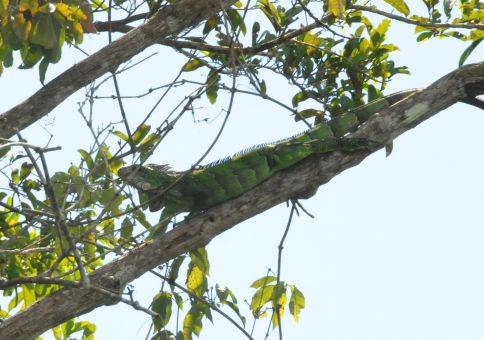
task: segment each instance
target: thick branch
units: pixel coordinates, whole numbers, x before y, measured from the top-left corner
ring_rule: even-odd
[[[123,287],[147,271],[188,251],[207,245],[213,238],[245,220],[291,198],[311,197],[320,185],[327,182],[344,170],[358,164],[369,155],[370,151],[359,151],[348,154],[337,152],[311,158],[286,171],[280,172],[254,189],[240,197],[222,204],[182,223],[175,229],[154,240],[149,241],[125,255],[97,270],[91,276],[92,285]],[[454,71],[433,84],[374,116],[352,136],[386,143],[444,109],[462,100],[468,99],[468,93],[475,95],[484,94],[484,62]],[[0,339],[31,339],[48,329],[60,323],[90,311],[102,305],[116,303],[113,297],[94,290],[67,287],[47,297],[0,324]]]
[[[30,125],[47,114],[74,92],[106,73],[114,71],[122,63],[130,59],[148,47],[158,42],[160,38],[164,38],[175,35],[184,30],[194,27],[204,20],[212,16],[223,8],[232,5],[236,0],[180,0],[159,10],[151,19],[112,43],[61,74],[25,101],[6,112],[0,115],[0,138],[9,138],[19,131]]]

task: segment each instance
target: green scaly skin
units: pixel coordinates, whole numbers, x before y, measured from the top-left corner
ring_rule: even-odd
[[[354,131],[372,115],[414,93],[416,89],[396,93],[379,99],[340,115],[323,124],[318,125],[296,136],[276,142],[255,147],[223,160],[217,161],[187,173],[174,171],[165,165],[134,165],[121,168],[118,172],[121,179],[138,190],[142,204],[148,204],[150,211],[157,211],[165,207],[161,218],[166,220],[164,224],[168,223],[170,217],[182,212],[199,212],[243,194],[256,186],[277,172],[290,167],[313,154],[336,151],[349,152],[376,147],[366,140],[343,138],[346,134]]]

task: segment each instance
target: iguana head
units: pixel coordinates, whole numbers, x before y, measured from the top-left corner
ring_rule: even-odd
[[[118,170],[119,177],[128,184],[143,192],[146,192],[166,187],[172,183],[176,178],[175,172],[170,170],[170,168],[166,165],[157,165],[149,164],[144,166],[138,165],[133,165],[122,168]]]
[[[138,165],[133,165],[122,168],[118,170],[118,174],[121,179],[129,185],[134,187],[138,190],[141,205],[148,204],[150,211],[158,211],[164,207],[173,213],[178,212],[185,211],[186,205],[184,201],[180,201],[181,193],[176,187],[172,187],[176,180],[180,177],[180,173],[172,170],[166,165],[159,165],[149,164],[144,166]],[[166,189],[171,188],[167,193]]]

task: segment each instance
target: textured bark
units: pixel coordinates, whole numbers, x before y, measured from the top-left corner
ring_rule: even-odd
[[[0,115],[0,138],[9,138],[46,115],[69,96],[107,72],[115,71],[120,64],[127,61],[148,47],[158,42],[160,38],[166,38],[193,27],[221,10],[236,2],[235,0],[179,0],[173,4],[162,8],[147,22],[134,29],[122,37],[61,74],[25,101],[6,112]]]
[[[358,151],[350,154],[335,152],[325,155],[312,157],[285,171],[280,172],[254,189],[240,197],[222,204],[209,210],[205,213],[183,222],[175,229],[154,240],[149,241],[125,255],[97,270],[91,275],[92,283],[114,291],[120,289],[149,270],[179,255],[207,244],[215,237],[239,223],[272,207],[290,198],[306,198],[312,196],[320,185],[327,182],[344,170],[358,164],[372,152]],[[484,63],[471,65],[453,72],[426,88],[374,116],[351,137],[366,138],[384,143],[388,142],[444,109],[460,101],[466,101],[469,93],[473,95],[484,94]],[[0,339],[14,339],[18,340],[31,339],[52,327],[73,317],[81,315],[102,305],[108,305],[116,302],[112,295],[102,294],[95,291],[69,287],[54,293],[0,324]]]

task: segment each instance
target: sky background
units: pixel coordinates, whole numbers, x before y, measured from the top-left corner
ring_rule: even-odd
[[[346,171],[321,188],[315,196],[300,202],[316,217],[312,219],[303,214],[294,220],[283,253],[282,280],[297,286],[306,296],[306,305],[297,324],[286,314],[282,325],[285,339],[311,338],[337,340],[458,339],[484,339],[484,213],[484,162],[482,132],[484,124],[483,112],[469,105],[457,104],[395,139],[393,153],[387,158],[382,150],[372,155],[359,165]],[[210,283],[228,286],[237,296],[244,315],[252,322],[243,299],[250,300],[254,291],[249,286],[255,280],[265,275],[268,269],[276,270],[277,248],[291,210],[282,204],[237,226],[213,240],[207,248],[211,264]],[[413,74],[397,76],[388,88],[387,93],[428,85],[457,67],[459,56],[467,45],[452,39],[416,43],[412,27],[393,24],[388,35],[390,40],[402,49],[392,56],[398,65],[407,65]],[[248,146],[285,137],[303,129],[302,125],[295,125],[291,116],[272,104],[240,95],[219,143],[203,163],[229,155]],[[47,117],[23,133],[29,141],[41,144],[49,138],[48,130],[54,134],[52,145],[62,145],[62,152],[48,154],[53,169],[64,170],[79,159],[76,150],[90,145],[85,126],[76,110],[76,102],[82,100],[85,91],[81,90],[68,99]],[[157,151],[150,162],[171,164],[175,169],[186,169],[204,152],[217,132],[223,117],[217,115],[226,103],[221,100],[220,106],[206,106],[195,120],[209,119],[209,123],[196,121],[187,115],[177,130]],[[126,305],[119,304],[111,307],[102,307],[80,318],[97,323],[96,339],[144,339],[150,323],[149,316]],[[121,92],[130,94],[141,93],[151,87],[170,81],[185,61],[166,47],[146,50],[143,57],[155,51],[160,52],[147,62],[120,76]],[[39,88],[37,69],[29,71],[6,69],[0,80],[0,113],[24,100]],[[214,326],[205,320],[201,339],[244,339],[243,335],[225,320],[215,316]],[[160,285],[159,280],[148,274],[134,283],[135,298],[147,307]],[[67,48],[62,61],[48,70],[49,79],[84,57],[77,51]],[[119,119],[117,104],[110,99],[96,103],[98,119]],[[268,93],[288,102],[293,95],[278,78],[268,84]],[[153,100],[127,102],[127,112],[137,120],[148,110]],[[101,36],[87,37],[83,48],[92,53],[108,39]],[[263,340],[268,324],[267,318],[256,323],[254,338]],[[469,62],[483,61],[483,46],[470,57]],[[268,339],[277,339],[277,332],[272,332]],[[112,94],[112,85],[103,91]]]

